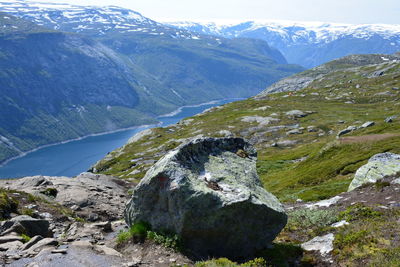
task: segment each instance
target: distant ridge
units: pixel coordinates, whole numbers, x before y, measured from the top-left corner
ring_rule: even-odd
[[[391,54],[400,50],[400,24],[396,25],[382,24],[348,24],[317,22],[303,22],[266,20],[264,21],[252,21],[232,23],[223,21],[219,22],[164,22],[167,24],[179,28],[199,33],[225,37],[228,38],[241,37],[261,39],[267,41],[270,45],[279,49],[290,63],[294,63],[302,65],[306,67],[313,67],[337,58],[351,54],[365,54],[376,53]]]

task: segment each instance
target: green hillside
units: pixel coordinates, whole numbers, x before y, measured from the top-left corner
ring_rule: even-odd
[[[94,166],[94,171],[109,174],[136,181],[140,180],[151,165],[169,150],[177,146],[187,138],[198,135],[211,136],[219,136],[232,135],[244,137],[258,148],[258,171],[266,189],[278,196],[280,200],[292,202],[299,198],[305,200],[315,200],[327,198],[346,191],[355,171],[376,153],[389,151],[400,154],[400,120],[395,116],[390,123],[384,121],[387,117],[400,115],[400,64],[395,56],[387,60],[384,55],[379,55],[379,61],[369,61],[361,66],[327,63],[331,70],[311,83],[301,91],[277,93],[228,104],[196,116],[186,119],[178,124],[165,128],[155,128],[147,135],[113,152]],[[338,132],[350,126],[360,126],[369,120],[376,124],[365,128],[361,128],[337,138]],[[340,62],[347,61],[344,57]],[[303,75],[310,73],[306,71]]]

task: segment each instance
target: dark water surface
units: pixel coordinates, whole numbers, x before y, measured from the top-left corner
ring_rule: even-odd
[[[102,158],[109,152],[125,144],[129,138],[136,133],[148,128],[156,127],[154,126],[146,126],[102,135],[92,136],[66,143],[45,147],[30,153],[20,158],[15,159],[0,167],[0,178],[10,178],[37,175],[60,176],[74,176],[89,169],[93,164]],[[197,106],[187,107],[183,107],[180,112],[159,118],[159,121],[162,122],[162,126],[167,126],[175,123],[184,118],[200,113],[206,109],[234,101],[239,99],[227,99]]]

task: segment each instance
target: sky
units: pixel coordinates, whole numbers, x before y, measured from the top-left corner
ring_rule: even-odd
[[[387,24],[400,24],[400,0],[84,0],[35,0],[40,2],[70,3],[80,5],[113,5],[120,6],[132,9],[147,17],[160,21],[175,21],[179,20],[200,21],[211,21],[220,20],[233,21],[256,20],[282,20],[305,21],[317,21],[343,23],[366,24],[384,23]]]

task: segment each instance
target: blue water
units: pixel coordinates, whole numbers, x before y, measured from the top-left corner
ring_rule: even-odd
[[[86,171],[96,162],[101,159],[109,152],[125,144],[129,138],[136,133],[148,128],[156,126],[148,126],[146,127],[141,127],[108,134],[87,137],[83,139],[47,147],[39,149],[20,158],[15,159],[0,167],[0,178],[11,178],[37,175],[60,176],[75,176],[82,172]],[[238,99],[229,99],[220,101],[210,104],[206,104],[194,107],[185,107],[177,114],[166,117],[161,117],[158,119],[162,124],[162,126],[167,126],[175,123],[184,118],[192,116],[201,112],[211,107],[221,105]]]

